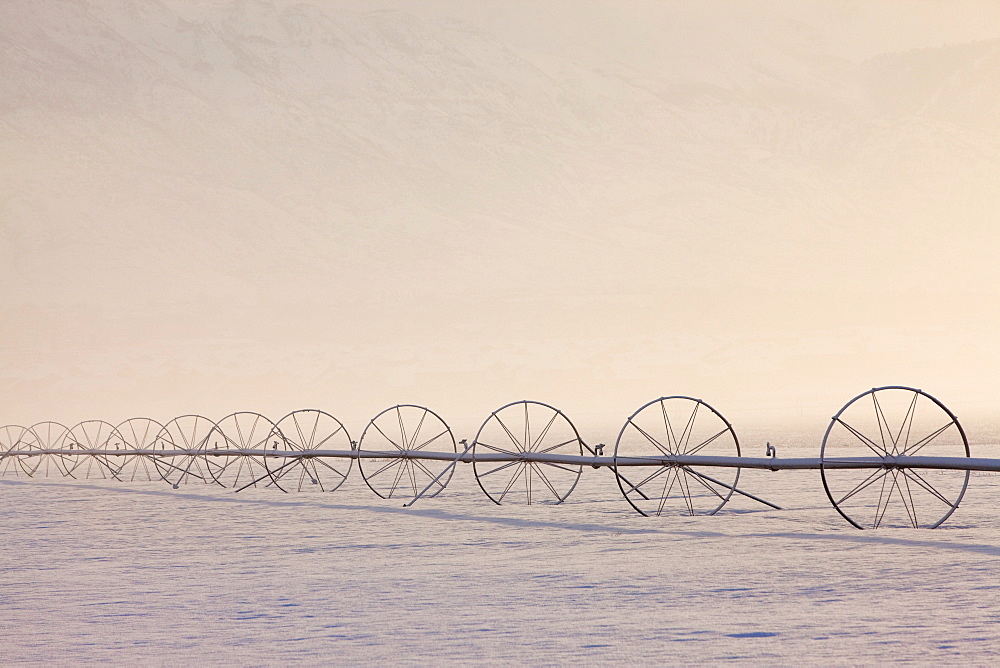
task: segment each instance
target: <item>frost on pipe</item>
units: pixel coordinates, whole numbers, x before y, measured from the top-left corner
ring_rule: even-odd
[[[352,447],[350,436],[342,423],[330,414],[320,410],[304,409],[291,412],[277,422],[276,426],[283,438],[283,449],[275,448],[274,438],[266,450],[263,458],[265,467],[274,486],[286,492],[333,492],[347,479],[353,464],[353,458],[333,458],[310,456],[309,453],[319,450],[336,450],[349,451]]]
[[[538,456],[553,455],[570,455],[583,456],[584,445],[573,423],[559,410],[549,405],[534,401],[517,401],[502,407],[491,414],[479,429],[472,446],[474,471],[478,484],[490,499],[498,504],[507,501],[523,501],[528,504],[537,501],[561,503],[570,495],[580,478],[584,465],[541,461],[537,458],[517,459],[528,452]],[[512,459],[508,461],[480,461],[476,459],[476,453],[502,453]]]
[[[369,421],[358,443],[358,464],[362,476],[369,488],[382,498],[405,498],[414,499],[419,495],[432,498],[445,489],[453,474],[453,461],[420,458],[422,454],[428,452],[452,454],[457,455],[457,444],[450,427],[439,415],[420,405],[402,404],[384,410]]]
[[[691,455],[740,457],[740,448],[738,439],[730,423],[713,408],[701,400],[683,396],[670,396],[657,399],[642,406],[627,419],[618,436],[613,455],[614,463],[612,468],[624,497],[635,510],[646,516],[678,512],[690,515],[717,513],[731,497],[739,478],[739,468],[713,468],[670,463],[659,466],[635,468],[619,465],[620,460],[646,458],[658,461],[670,456]]]
[[[967,437],[956,417],[939,401],[921,390],[899,386],[888,386],[870,390],[852,399],[833,417],[822,442],[820,470],[825,491],[834,507],[851,524],[860,529],[893,526],[919,528],[935,528],[945,521],[959,505],[967,488],[970,471],[941,468],[919,468],[893,463],[895,457],[930,457],[969,458],[970,452]],[[853,460],[872,462],[865,468],[834,468],[834,463]]]

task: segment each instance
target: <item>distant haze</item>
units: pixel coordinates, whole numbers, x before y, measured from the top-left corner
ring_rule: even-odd
[[[613,439],[616,428],[640,404],[667,393],[699,396],[740,426],[823,425],[844,402],[871,386],[899,383],[922,387],[972,423],[1000,422],[1000,2],[444,2],[216,2],[104,0],[7,0],[0,10],[0,424],[205,414],[214,419],[236,410],[258,410],[276,419],[294,408],[322,407],[359,433],[370,416],[397,402],[422,403],[441,414],[466,438],[499,405],[526,397],[552,403],[580,424],[588,441]]]

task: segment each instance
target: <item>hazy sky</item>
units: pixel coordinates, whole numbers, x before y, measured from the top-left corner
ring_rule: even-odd
[[[1000,422],[998,182],[1000,171],[1000,5],[992,2],[249,2],[15,1],[0,5],[0,422],[105,420],[255,410],[277,419],[295,408],[322,407],[360,433],[368,417],[397,402],[426,403],[466,437],[494,408],[522,397],[553,403],[580,424],[588,441],[609,440],[632,409],[662,394],[693,394],[716,406],[738,429],[806,421],[821,432],[830,416],[853,395],[878,384],[912,384],[936,395],[967,421]]]

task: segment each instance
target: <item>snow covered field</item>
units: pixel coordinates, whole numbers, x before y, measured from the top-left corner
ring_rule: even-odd
[[[779,512],[737,497],[717,516],[641,518],[624,502],[609,472],[588,469],[567,504],[493,506],[477,488],[470,467],[463,464],[444,493],[408,509],[374,496],[356,473],[334,495],[286,494],[268,490],[231,491],[197,485],[175,491],[161,483],[0,479],[0,514],[4,531],[0,614],[1,662],[230,663],[499,663],[876,662],[900,660],[992,663],[1000,653],[999,521],[994,510],[1000,478],[974,473],[962,508],[939,530],[854,530],[827,504],[817,472],[743,471],[741,486],[786,508]],[[815,451],[785,449],[782,456],[810,456]]]
[[[276,418],[300,406],[327,405],[359,436],[361,424],[389,402],[407,399],[474,422],[450,425],[470,441],[485,412],[515,397],[544,397],[572,415],[582,434],[610,423],[610,438],[640,402],[668,393],[707,398],[736,425],[810,424],[810,438],[768,433],[743,452],[763,457],[766,438],[786,457],[815,456],[830,414],[861,389],[895,382],[929,389],[962,417],[974,443],[999,443],[1000,303],[1000,2],[847,3],[842,0],[455,2],[451,0],[2,0],[0,18],[0,425],[199,413],[216,418],[249,407]],[[444,493],[408,509],[374,496],[357,472],[330,495],[93,480],[0,478],[0,664],[492,664],[873,663],[998,663],[1000,477],[975,474],[961,507],[941,529],[857,531],[828,504],[818,472],[745,471],[739,485],[786,508],[780,511],[737,497],[716,516],[642,518],[627,504],[609,472],[589,470],[566,504],[495,507],[463,464]],[[973,454],[1000,458],[999,445]]]

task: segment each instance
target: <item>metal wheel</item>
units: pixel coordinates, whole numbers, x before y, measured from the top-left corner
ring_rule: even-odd
[[[274,484],[264,463],[264,451],[270,448],[281,449],[285,447],[284,438],[273,422],[261,414],[252,412],[237,412],[223,418],[215,424],[208,438],[204,454],[207,468],[214,481],[225,488],[241,489],[247,486],[267,486]]]
[[[420,459],[409,455],[417,451],[457,454],[457,445],[450,428],[440,416],[423,406],[405,404],[386,409],[371,419],[361,436],[358,447],[361,452],[390,452],[388,457],[358,457],[359,469],[366,483],[379,497],[386,498],[415,497],[427,487],[426,498],[436,496],[446,487],[454,471],[449,466],[454,459],[442,460]]]
[[[715,409],[699,399],[683,396],[671,396],[657,399],[642,406],[625,421],[615,444],[613,470],[620,488],[627,501],[640,513],[647,516],[678,512],[689,515],[710,515],[719,511],[730,498],[737,485],[740,469],[683,465],[617,466],[620,458],[648,458],[658,460],[670,455],[741,456],[738,439],[730,423]]]
[[[80,479],[100,478],[105,479],[116,479],[122,462],[120,457],[111,458],[102,453],[109,447],[109,441],[120,442],[120,436],[116,435],[114,425],[100,420],[87,420],[79,423],[70,429],[63,441],[63,449],[92,451],[90,454],[75,455],[76,463],[70,473],[72,477]]]
[[[206,483],[215,483],[208,471],[204,452],[207,440],[215,425],[211,420],[199,415],[186,415],[175,418],[167,423],[157,435],[152,448],[155,453],[153,460],[160,477],[177,489],[180,485],[195,481]]]
[[[156,421],[148,418],[131,418],[117,425],[108,446],[108,450],[131,451],[154,451],[157,437],[163,429],[163,425]],[[147,481],[160,480],[161,476],[153,457],[147,454],[128,454],[121,457],[117,478],[123,481],[133,481],[142,480]]]
[[[17,454],[8,454],[15,451],[20,452],[21,448],[20,444],[23,435],[27,432],[26,428],[15,425],[6,425],[0,428],[0,476],[14,475],[13,476],[30,475],[30,469],[24,467],[24,460],[33,459]]]
[[[304,491],[333,492],[346,480],[353,464],[353,458],[279,457],[279,451],[269,446],[263,462],[272,481],[281,491]],[[351,451],[353,446],[349,435],[343,424],[330,414],[319,410],[306,409],[294,411],[277,422],[277,428],[284,437],[285,450],[293,452],[309,452],[319,450],[334,450]]]
[[[831,502],[841,515],[859,529],[887,526],[922,528],[935,528],[945,521],[958,506],[967,488],[970,471],[904,468],[892,465],[891,458],[897,456],[916,456],[969,457],[970,451],[965,433],[957,419],[940,401],[921,390],[902,386],[888,386],[870,390],[852,399],[832,419],[821,445],[821,472],[824,488]],[[865,467],[844,469],[833,467],[834,461],[857,459],[873,463]]]
[[[54,422],[46,421],[35,424],[23,434],[18,447],[22,450],[57,450],[63,447],[64,440],[68,434],[68,430],[64,425]],[[36,460],[31,462],[35,457],[27,454],[29,475],[46,477],[59,475],[64,477],[69,476],[79,462],[79,456],[74,454],[39,453]]]
[[[495,503],[522,500],[529,504],[536,501],[563,502],[575,488],[582,471],[582,464],[531,461],[526,459],[502,462],[478,461],[479,454],[499,453],[513,457],[529,453],[540,455],[583,455],[584,445],[574,425],[561,411],[547,404],[531,401],[517,401],[502,407],[491,414],[477,432],[473,447],[475,476],[482,490]]]

